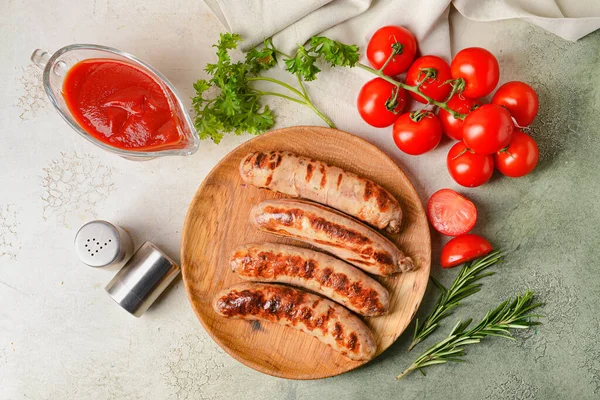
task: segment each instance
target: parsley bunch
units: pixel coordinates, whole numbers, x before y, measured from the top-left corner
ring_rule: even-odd
[[[245,132],[257,134],[273,126],[274,122],[274,117],[267,105],[263,107],[260,101],[261,94],[250,86],[248,78],[254,74],[272,67],[276,62],[275,58],[264,52],[264,56],[260,58],[258,54],[254,54],[250,62],[232,62],[229,50],[237,48],[237,44],[241,39],[240,35],[227,33],[222,35],[216,47],[218,60],[216,64],[208,64],[204,70],[213,77],[209,80],[199,80],[193,85],[197,95],[192,99],[192,105],[196,114],[194,123],[200,139],[211,138],[215,143],[219,143],[223,136],[223,132],[232,132],[238,135]],[[207,98],[207,91],[213,87],[219,88],[219,92],[214,98]]]
[[[321,58],[332,66],[354,66],[359,59],[358,47],[351,45],[346,45],[325,37],[312,37],[307,46],[300,45],[293,57],[277,50],[270,39],[266,40],[260,48],[252,48],[246,55],[244,61],[232,62],[229,52],[237,47],[242,38],[239,34],[226,33],[220,35],[220,40],[216,45],[217,63],[207,65],[205,71],[212,77],[208,80],[200,79],[194,85],[196,94],[192,101],[195,117],[194,125],[201,139],[211,139],[218,144],[226,132],[238,135],[243,133],[258,134],[270,129],[275,123],[273,112],[261,102],[262,96],[277,96],[309,107],[331,127],[336,127],[321,111],[316,108],[310,99],[303,82],[315,80],[320,69],[316,63]],[[260,74],[277,65],[278,57],[282,57],[287,71],[297,76],[299,89],[284,82]],[[256,81],[266,81],[287,90],[290,95],[272,91],[260,91],[251,85]]]

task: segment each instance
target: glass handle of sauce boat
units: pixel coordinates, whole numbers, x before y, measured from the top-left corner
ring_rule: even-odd
[[[42,70],[44,70],[45,67],[51,56],[48,52],[42,49],[36,49],[32,54],[30,58],[30,59],[36,66]]]
[[[30,59],[36,66],[42,70],[44,70],[52,55],[45,50],[41,49],[36,49],[31,55]],[[52,68],[52,72],[56,75],[60,77],[64,77],[68,69],[67,64],[63,61],[59,61],[54,64]]]

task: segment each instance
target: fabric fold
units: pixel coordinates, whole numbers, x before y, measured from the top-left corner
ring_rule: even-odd
[[[300,1],[264,0],[204,0],[228,31],[239,33],[244,39],[240,49],[245,50],[262,42],[265,38],[273,37],[274,44],[284,52],[293,52],[296,46],[304,43],[312,36],[337,29],[341,33],[349,33],[349,26],[361,36],[360,41],[353,41],[346,34],[336,39],[351,43],[361,43],[367,40],[374,30],[386,24],[404,25],[422,39],[427,36],[427,32],[436,30],[436,26],[432,25],[432,15],[435,24],[447,24],[450,3],[466,18],[478,21],[495,21],[509,19],[521,19],[540,27],[567,40],[574,41],[600,28],[600,2],[563,0],[559,2],[552,0],[434,0],[409,1],[403,0],[322,0]],[[445,14],[445,20],[436,17]]]

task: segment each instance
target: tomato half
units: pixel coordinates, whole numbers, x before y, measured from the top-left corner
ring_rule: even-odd
[[[375,78],[364,85],[359,93],[357,100],[357,108],[363,120],[372,126],[380,128],[392,125],[398,118],[405,107],[407,102],[405,90],[397,87],[391,83],[381,78]],[[389,100],[393,98],[395,91],[397,91],[395,102]]]
[[[497,60],[494,55],[485,49],[477,47],[472,47],[464,49],[457,53],[451,63],[451,74],[454,79],[462,78],[465,82],[464,96],[472,98],[477,98],[485,96],[491,93],[499,82],[499,65]]]
[[[419,116],[413,112],[402,114],[395,122],[393,128],[393,138],[395,143],[400,150],[411,155],[419,155],[432,150],[439,144],[442,136],[442,129],[438,118],[432,112],[425,112]]]
[[[536,167],[539,157],[539,150],[537,144],[533,138],[527,134],[521,131],[515,131],[509,144],[507,149],[498,152],[495,156],[495,163],[496,167],[503,175],[511,177],[521,177],[530,173]]]
[[[492,245],[485,239],[480,236],[473,234],[466,234],[452,239],[443,247],[441,255],[441,264],[443,268],[450,268],[473,260],[488,254],[493,250]]]
[[[477,218],[477,210],[474,204],[470,200],[451,189],[441,189],[433,194],[430,198],[427,205],[427,211],[429,220],[433,227],[439,232],[445,235],[452,236],[457,236],[469,232],[475,225]]]
[[[477,154],[470,151],[463,142],[457,142],[450,150],[447,157],[447,168],[452,178],[459,184],[466,187],[476,187],[482,185],[488,181],[493,174],[494,166],[493,158],[491,155]]]
[[[442,125],[443,132],[449,137],[454,140],[462,140],[463,136],[463,126],[464,120],[455,118],[450,112],[440,108],[438,114],[438,116]],[[459,94],[452,97],[447,104],[449,108],[461,114],[469,114],[475,107],[480,105],[479,101],[465,97]]]
[[[507,146],[511,138],[514,129],[514,125],[510,113],[503,107],[493,104],[486,104],[477,108],[466,117],[463,124],[463,140],[468,147],[474,152],[478,154],[494,154]]]
[[[399,26],[385,26],[376,31],[373,35],[368,44],[366,52],[366,56],[373,68],[378,69],[382,68],[385,63],[392,54],[393,50],[392,45],[401,46],[400,53],[394,56],[383,71],[383,73],[389,76],[399,75],[407,70],[413,61],[416,54],[417,46],[416,40],[410,31],[403,27]]]
[[[537,114],[539,106],[538,96],[533,88],[525,83],[516,81],[506,83],[499,88],[493,96],[492,103],[505,107],[510,113],[520,127],[524,127],[530,125],[533,121]]]
[[[432,98],[437,101],[445,101],[452,89],[450,85],[443,83],[451,79],[450,67],[447,62],[441,58],[436,56],[428,55],[419,58],[415,60],[408,70],[406,77],[406,85],[417,86],[419,82],[424,81],[419,89],[424,94]],[[427,104],[428,102],[425,98],[413,92],[409,92],[410,96],[419,102]]]

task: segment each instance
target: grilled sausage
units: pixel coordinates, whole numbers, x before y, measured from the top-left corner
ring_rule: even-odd
[[[268,153],[262,152],[253,152],[243,158],[240,164],[240,175],[245,182],[259,187],[287,194],[296,197],[300,197],[315,201],[330,206],[357,218],[380,229],[386,228],[389,233],[397,233],[400,228],[402,217],[402,210],[397,200],[386,190],[372,181],[322,162],[298,156],[288,152],[273,151]]]
[[[356,268],[327,254],[299,247],[273,243],[243,245],[234,250],[230,264],[233,271],[243,279],[251,281],[284,283],[305,288],[325,296],[345,306],[352,311],[365,316],[378,316],[387,313],[389,306],[389,295],[386,289],[379,283]]]
[[[353,360],[370,360],[376,352],[376,345],[371,331],[360,319],[341,306],[331,301],[298,289],[280,285],[253,283],[241,283],[224,290],[217,295],[213,302],[213,308],[220,315],[226,317],[273,322],[300,330],[315,337],[335,350]]]
[[[344,214],[322,205],[300,200],[282,199],[278,200],[266,200],[254,206],[250,214],[250,220],[260,230],[282,236],[289,237],[311,244],[333,254],[367,272],[378,275],[390,275],[401,271],[405,272],[414,269],[414,264],[412,260],[404,255],[392,242],[374,230]]]

